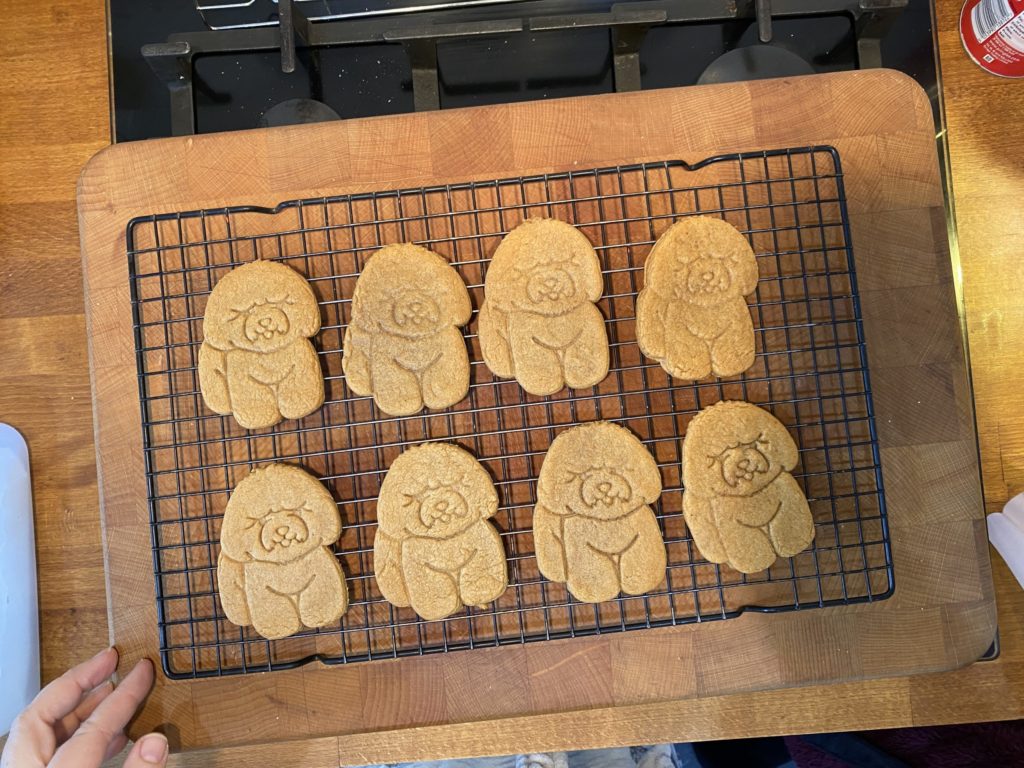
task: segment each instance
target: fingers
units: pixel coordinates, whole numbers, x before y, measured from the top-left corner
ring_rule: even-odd
[[[166,765],[168,753],[168,744],[166,739],[162,734],[152,733],[144,736],[135,744],[123,764],[124,768],[149,768]]]
[[[104,762],[110,759],[121,752],[124,749],[128,742],[127,736],[121,731],[108,746],[104,758]]]
[[[124,727],[132,717],[152,686],[154,673],[152,664],[147,660],[141,660],[115,689],[96,708],[69,740],[58,749],[50,763],[50,768],[78,768],[100,764],[106,755],[108,749],[122,734]]]
[[[96,708],[114,689],[112,682],[107,681],[91,691],[72,712],[62,718],[52,726],[57,745],[66,741],[93,712]]]
[[[115,649],[107,648],[89,660],[69,670],[45,687],[29,706],[28,710],[46,724],[53,725],[76,708],[87,694],[111,676],[116,668],[118,656]]]

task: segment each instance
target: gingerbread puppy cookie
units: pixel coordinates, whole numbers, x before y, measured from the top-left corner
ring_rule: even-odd
[[[701,554],[710,562],[726,563],[742,573],[753,573],[767,568],[779,557],[791,557],[806,548],[814,538],[814,523],[805,495],[790,472],[798,461],[797,446],[785,427],[770,413],[749,403],[737,401],[724,401],[704,409],[689,424],[683,443],[683,509],[686,523]]]
[[[594,303],[602,296],[603,284],[599,261],[589,240],[573,226],[561,221],[550,219],[528,219],[507,234],[495,252],[485,278],[485,300],[479,313],[479,333],[483,357],[488,368],[499,378],[515,378],[528,393],[549,396],[565,386],[575,389],[593,387],[605,378],[609,369],[609,345],[603,317]]]
[[[198,370],[201,393],[207,406],[220,415],[232,415],[242,427],[254,429],[272,426],[283,419],[297,419],[310,414],[322,405],[324,398],[324,383],[316,351],[309,340],[320,328],[320,317],[316,298],[306,280],[298,273],[281,263],[261,260],[239,266],[222,277],[210,294],[203,322],[203,340],[198,357]]]
[[[538,565],[542,574],[551,581],[566,582],[570,592],[579,600],[593,603],[610,600],[621,592],[635,596],[652,590],[665,579],[666,551],[659,526],[650,505],[658,499],[663,485],[654,458],[629,430],[608,422],[594,422],[571,428],[556,437],[545,456],[538,481],[538,501],[534,513],[533,532]]]
[[[486,520],[496,513],[499,500],[489,474],[470,454],[453,444],[429,443],[408,449],[394,460],[381,486],[377,504],[378,529],[374,541],[374,571],[383,597],[397,607],[412,607],[423,619],[434,620],[449,616],[467,605],[481,606],[498,598],[508,586],[506,557],[497,530]]]
[[[252,625],[259,634],[269,639],[279,639],[298,632],[303,625],[313,628],[327,625],[337,620],[348,608],[348,594],[343,573],[330,548],[340,536],[341,524],[337,506],[326,488],[315,478],[299,468],[282,464],[272,464],[255,470],[234,488],[227,505],[221,530],[221,551],[218,561],[218,588],[222,605],[229,621],[241,626]]]
[[[470,296],[462,279],[443,257],[420,246],[407,243],[386,246],[371,256],[357,281],[352,302],[352,314],[343,343],[343,367],[349,387],[358,395],[372,395],[380,410],[394,416],[414,414],[423,408],[442,409],[457,403],[468,394],[470,367],[465,343],[460,327],[468,323],[471,312]]]
[[[758,265],[752,249],[744,236],[730,224],[720,219],[694,215],[675,223],[656,242],[645,263],[645,284],[637,299],[636,328],[639,346],[647,357],[657,360],[670,375],[679,379],[699,380],[713,373],[717,376],[738,375],[753,365],[755,356],[753,327],[750,312],[744,297],[754,292],[758,279]]]

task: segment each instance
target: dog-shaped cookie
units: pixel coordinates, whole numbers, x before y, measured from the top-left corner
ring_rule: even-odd
[[[330,548],[340,536],[341,524],[337,506],[328,491],[318,480],[297,467],[280,464],[272,464],[257,469],[239,483],[230,496],[221,529],[221,551],[218,561],[218,588],[222,606],[229,621],[240,626],[252,625],[259,634],[269,639],[278,639],[298,632],[303,627],[321,627],[336,621],[348,608],[348,594],[343,573]]]
[[[370,257],[358,279],[354,291],[351,320],[346,330],[343,345],[343,367],[348,385],[357,395],[372,395],[380,411],[395,416],[414,414],[423,408],[442,409],[458,403],[468,393],[470,368],[465,342],[460,327],[468,323],[471,313],[470,297],[462,279],[443,257],[417,245],[405,243],[385,246]]]
[[[567,223],[552,219],[528,219],[507,234],[495,251],[485,277],[485,299],[479,314],[479,334],[484,361],[493,374],[501,378],[515,378],[528,393],[541,396],[553,394],[566,386],[575,389],[595,386],[605,378],[609,369],[609,345],[603,317],[595,304],[604,292],[601,270],[594,248],[583,234]]]
[[[305,279],[289,267],[277,262],[258,260],[235,268],[222,277],[209,296],[203,322],[203,340],[198,357],[198,370],[201,393],[206,404],[215,413],[233,416],[241,426],[250,429],[270,427],[284,419],[302,418],[321,406],[324,399],[324,384],[317,353],[309,339],[320,330],[320,316],[316,298]]]
[[[717,377],[738,375],[752,366],[755,358],[754,332],[750,312],[744,297],[755,291],[758,279],[758,265],[753,251],[743,235],[723,219],[693,215],[673,224],[656,242],[645,263],[645,284],[637,299],[637,339],[642,352],[659,363],[674,378],[698,381],[714,373]]]
[[[737,401],[724,401],[704,409],[689,423],[683,445],[683,509],[686,523],[701,554],[710,562],[728,564],[742,573],[753,573],[767,568],[779,557],[791,557],[806,548],[815,537],[813,519],[804,493],[790,473],[798,462],[797,446],[785,427],[770,413],[749,403]]]
[[[397,607],[409,607],[426,620],[443,619],[467,605],[481,606],[498,598],[507,588],[507,564],[500,537],[488,520],[498,509],[498,497],[487,471],[467,452],[451,444],[429,443],[408,449],[396,458],[383,481],[377,503],[378,528],[374,542],[374,571],[383,597]]]
[[[612,599],[621,592],[635,596],[652,590],[665,579],[666,551],[660,528],[650,506],[660,496],[662,485],[658,468],[652,456],[629,430],[608,422],[594,422],[571,428],[556,437],[545,456],[538,481],[538,502],[534,510],[533,531],[538,568],[548,580],[567,583],[568,589],[578,600],[594,603]]]

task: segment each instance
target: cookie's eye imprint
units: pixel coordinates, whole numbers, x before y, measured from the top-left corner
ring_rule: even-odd
[[[769,472],[771,463],[767,454],[771,447],[768,441],[763,435],[755,440],[747,443],[739,443],[726,449],[717,455],[709,457],[709,466],[719,465],[722,478],[725,483],[732,488],[753,482],[756,476],[765,474]]]

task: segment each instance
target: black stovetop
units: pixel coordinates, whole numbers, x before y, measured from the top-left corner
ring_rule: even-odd
[[[193,62],[195,129],[201,133],[257,127],[263,114],[275,104],[294,98],[317,98],[344,118],[410,112],[414,109],[411,65],[405,48],[397,42],[322,48],[318,54],[319,77],[311,76],[311,58],[300,50],[295,73],[283,74],[277,50],[197,56]],[[609,92],[615,89],[609,29],[592,27],[543,32],[531,31],[441,41],[436,45],[440,107],[446,108]],[[140,51],[143,44],[163,42],[175,34],[209,31],[190,0],[109,0],[112,44],[115,141],[124,141],[172,135],[169,89],[150,69]],[[694,84],[711,61],[729,49],[757,43],[756,26],[748,19],[651,27],[639,50],[644,89]],[[798,54],[820,73],[858,67],[853,17],[843,14],[774,18],[772,44]],[[882,65],[906,72],[921,83],[934,99],[937,91],[929,0],[910,0],[881,40]],[[497,18],[514,5],[477,10],[474,18]],[[600,11],[611,9],[611,3],[577,0],[576,5]],[[567,0],[536,1],[525,4],[532,9],[557,7]],[[657,6],[654,1],[631,7]]]

